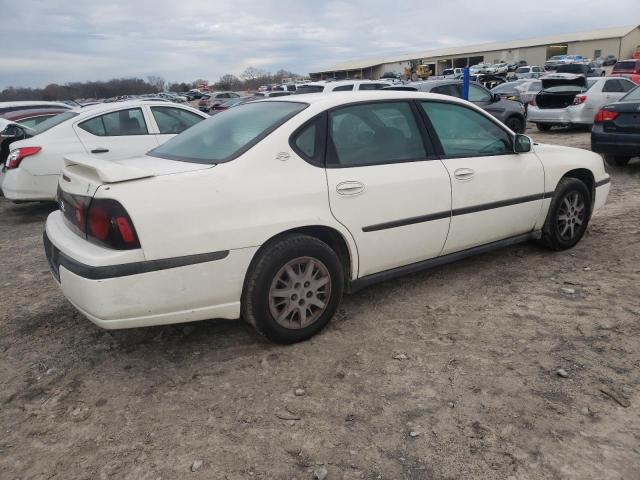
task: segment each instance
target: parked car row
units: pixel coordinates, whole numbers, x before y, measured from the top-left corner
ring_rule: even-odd
[[[129,101],[129,102],[106,103],[77,109],[68,109],[28,128],[24,126],[18,136],[9,136],[13,141],[4,152],[7,156],[2,165],[0,184],[4,196],[13,201],[55,201],[59,175],[66,155],[82,154],[111,161],[143,154],[209,116],[188,106],[162,102]]]

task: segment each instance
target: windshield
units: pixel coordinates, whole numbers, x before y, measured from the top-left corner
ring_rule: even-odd
[[[640,87],[636,87],[628,93],[623,97],[619,100],[622,101],[640,101]]]
[[[214,164],[229,161],[244,153],[278,127],[308,106],[308,104],[299,102],[274,102],[247,103],[231,109],[220,115],[216,115],[192,127],[149,152],[150,156],[188,162]]]
[[[312,93],[316,93],[323,92],[324,90],[324,86],[320,85],[303,85],[299,87],[298,87],[295,93],[298,94]]]
[[[35,126],[32,130],[34,135],[40,134],[78,115],[79,114],[75,112],[69,111],[58,114],[47,119]]]

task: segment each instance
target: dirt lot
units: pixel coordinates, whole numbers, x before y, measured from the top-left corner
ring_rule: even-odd
[[[587,237],[572,251],[554,253],[526,244],[376,286],[346,298],[334,323],[312,341],[288,347],[269,344],[241,322],[203,322],[186,325],[115,332],[100,330],[73,310],[50,277],[41,246],[42,224],[52,207],[41,205],[13,205],[0,198],[0,429],[0,478],[5,479],[247,479],[310,479],[326,467],[330,479],[510,479],[533,478],[574,479],[638,479],[640,464],[640,162],[612,170],[613,184],[608,206],[593,219]],[[588,148],[589,136],[585,131],[555,131],[545,134],[531,131],[536,140]],[[568,373],[567,379],[556,374],[559,367]]]

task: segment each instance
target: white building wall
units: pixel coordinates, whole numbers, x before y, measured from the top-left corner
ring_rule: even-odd
[[[624,60],[625,59],[633,58],[633,55],[636,49],[636,48],[640,46],[640,27],[638,27],[624,37],[623,38],[621,44],[621,49],[619,58]]]
[[[568,47],[567,54],[572,55],[581,55],[588,58],[593,59],[596,50],[600,50],[602,55],[605,56],[609,54],[613,54],[617,56],[620,49],[620,39],[603,39],[599,40],[594,40],[568,43]]]

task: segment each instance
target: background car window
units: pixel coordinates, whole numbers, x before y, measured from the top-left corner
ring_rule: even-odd
[[[203,120],[202,117],[192,112],[182,109],[171,107],[151,107],[151,110],[158,127],[160,134],[178,134],[195,124]]]
[[[43,115],[35,117],[27,118],[16,121],[16,123],[20,123],[19,124],[27,127],[32,128],[48,119],[49,118],[53,116],[54,115]]]
[[[429,118],[444,150],[444,155],[448,157],[468,157],[498,155],[512,152],[510,135],[491,120],[482,114],[470,108],[449,103],[439,102],[421,102],[422,107]]]
[[[131,109],[118,111],[102,115],[86,121],[79,124],[79,127],[97,136],[121,136],[144,135],[149,133],[144,118],[141,108]]]
[[[364,83],[359,85],[358,90],[378,90],[388,86],[388,85],[384,84],[374,83]]]
[[[619,100],[622,101],[636,101],[640,100],[640,87],[635,87],[635,85],[634,85],[629,93]]]
[[[349,91],[353,90],[353,85],[341,85],[343,86],[339,86],[333,89],[333,91]]]
[[[474,102],[487,102],[491,100],[491,96],[490,92],[477,85],[471,84],[469,86],[469,101]]]
[[[634,89],[637,85],[631,81],[624,79],[618,79],[621,83],[624,92],[628,92]]]
[[[355,166],[392,163],[426,158],[426,153],[420,132],[409,104],[405,102],[384,102],[350,106],[331,112],[329,118],[329,126],[331,138],[335,149],[335,157],[329,162],[345,166]]]
[[[440,85],[435,87],[431,89],[431,93],[435,93],[440,94],[457,97],[461,97],[461,94],[457,84],[446,84],[444,85]]]

